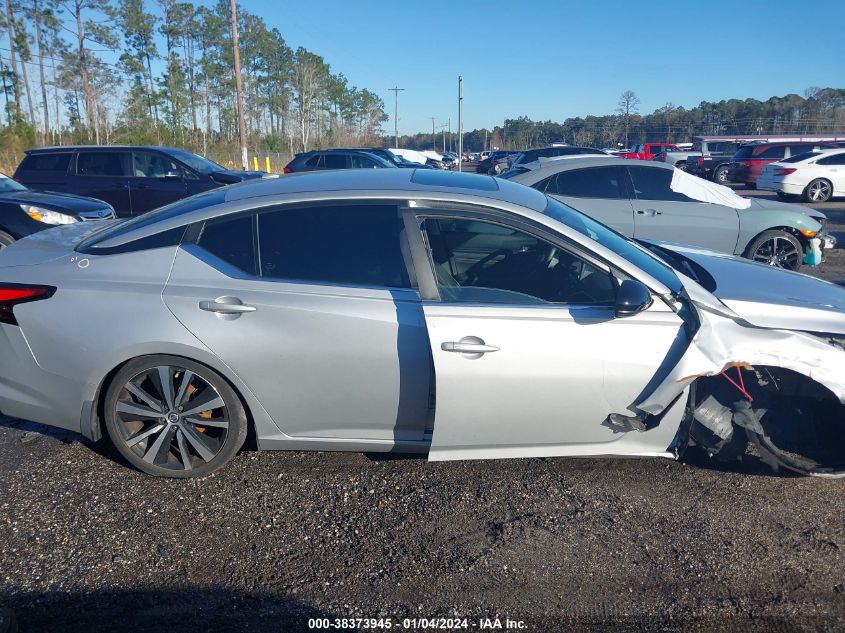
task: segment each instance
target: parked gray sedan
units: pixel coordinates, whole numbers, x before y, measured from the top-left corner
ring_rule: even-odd
[[[832,247],[836,242],[824,232],[825,214],[803,206],[759,199],[743,199],[723,187],[726,199],[720,204],[690,197],[690,193],[671,187],[677,179],[672,166],[654,162],[622,163],[613,157],[573,157],[537,162],[503,175],[513,181],[533,187],[585,213],[629,237],[660,240],[695,245],[744,256],[766,264],[796,270],[804,263],[806,254],[813,250],[813,237],[819,250]],[[691,176],[681,175],[685,182],[692,182],[694,187],[719,191],[717,184],[693,181]],[[817,253],[813,264],[820,264],[821,256]]]
[[[201,194],[139,217],[105,226],[65,225],[24,239],[0,252],[0,409],[4,414],[77,431],[94,440],[106,434],[128,462],[152,475],[187,477],[209,474],[235,456],[251,428],[260,449],[295,449],[426,452],[432,460],[503,457],[611,455],[676,457],[691,443],[731,460],[743,455],[749,439],[770,464],[824,476],[845,473],[845,350],[845,289],[815,279],[707,251],[632,241],[534,189],[490,177],[437,171],[392,169],[319,172],[242,184]]]

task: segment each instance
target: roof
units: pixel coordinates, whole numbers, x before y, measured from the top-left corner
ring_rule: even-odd
[[[26,154],[33,153],[56,152],[62,151],[67,152],[83,149],[88,150],[98,150],[107,151],[117,149],[149,149],[167,152],[168,151],[190,151],[174,147],[164,146],[140,145],[122,145],[118,144],[110,145],[86,145],[68,145],[43,147],[26,150]]]
[[[483,175],[435,170],[397,169],[348,169],[305,172],[271,179],[252,180],[227,187],[226,202],[250,198],[291,194],[322,193],[329,191],[341,191],[398,192],[423,195],[427,192],[452,193],[482,197],[505,201],[537,211],[543,211],[547,203],[545,196],[540,192],[517,184]]]
[[[559,158],[535,161],[519,165],[529,171],[514,175],[510,180],[516,183],[532,184],[547,176],[564,171],[589,167],[610,166],[643,167],[673,170],[675,166],[664,163],[652,161],[629,161],[613,155],[570,155],[565,159]]]

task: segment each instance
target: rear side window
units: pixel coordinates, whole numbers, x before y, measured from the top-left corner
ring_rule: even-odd
[[[125,175],[124,164],[125,152],[116,152],[98,151],[96,152],[79,152],[77,160],[77,174],[83,176],[108,176],[119,177]]]
[[[390,205],[351,205],[285,208],[258,214],[258,230],[260,274],[264,277],[332,284],[344,284],[362,286],[408,288],[410,284],[400,245],[400,236],[403,226],[397,207]]]
[[[564,171],[559,173],[551,179],[545,189],[545,193],[584,198],[603,198],[618,199],[623,197],[620,184],[621,176],[621,168],[614,166],[607,166]]]
[[[636,198],[642,200],[672,201],[691,202],[692,200],[684,195],[673,191],[670,187],[673,171],[668,169],[654,168],[633,166],[628,168],[634,188]]]
[[[798,145],[790,146],[790,155],[793,156],[811,151],[814,149],[813,145],[804,144]]]
[[[199,243],[200,247],[227,263],[250,275],[257,275],[256,256],[254,233],[255,215],[243,215],[234,218],[217,221],[210,221],[206,223],[200,236]]]
[[[751,157],[755,148],[754,146],[743,146],[738,149],[735,154],[733,158],[738,160],[742,159],[746,159]]]
[[[776,159],[783,158],[785,155],[786,146],[773,146],[764,149],[758,154],[754,158],[767,159]]]
[[[789,158],[785,159],[780,162],[788,163],[792,163],[805,161],[810,159],[821,154],[820,152],[806,151],[803,153],[798,154],[794,154]]]
[[[50,153],[32,154],[25,157],[19,168],[22,171],[55,171],[66,172],[68,168],[72,154],[67,152],[63,153]]]
[[[344,154],[324,154],[324,161],[325,169],[343,169],[347,168],[347,156]]]
[[[319,154],[311,157],[307,160],[304,162],[305,166],[310,167],[317,167],[318,164],[321,157]]]

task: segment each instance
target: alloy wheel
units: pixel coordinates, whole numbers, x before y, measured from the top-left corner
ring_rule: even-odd
[[[229,408],[218,390],[207,380],[193,371],[177,366],[157,366],[145,370],[135,375],[124,384],[118,396],[114,411],[120,438],[126,449],[151,466],[174,471],[190,471],[212,461],[224,448],[230,427]]]
[[[811,201],[816,202],[825,202],[830,197],[831,191],[831,186],[825,180],[815,180],[808,187],[808,195]]]
[[[795,270],[800,262],[800,254],[793,242],[783,237],[774,236],[769,239],[761,243],[752,255],[752,259],[757,262],[767,264],[771,266]]]

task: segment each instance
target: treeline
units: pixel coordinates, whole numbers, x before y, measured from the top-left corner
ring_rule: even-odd
[[[220,0],[211,8],[173,0],[6,0],[0,7],[2,26],[9,40],[0,39],[0,67],[5,113],[0,131],[1,160],[8,165],[25,148],[38,144],[89,143],[171,144],[190,148],[221,159],[235,155],[238,135],[235,98],[230,1]],[[248,143],[252,151],[287,152],[306,150],[316,145],[363,144],[379,142],[380,126],[387,118],[382,100],[368,89],[351,86],[342,73],[334,72],[321,56],[304,48],[290,49],[278,29],[269,29],[262,18],[240,9],[238,13],[239,43]]]
[[[803,96],[791,94],[762,101],[754,99],[733,99],[716,102],[701,102],[697,107],[686,109],[669,103],[649,114],[642,115],[637,112],[638,98],[628,90],[620,98],[619,109],[614,114],[569,118],[560,123],[552,121],[533,121],[525,116],[505,120],[503,124],[492,129],[476,129],[464,134],[464,148],[469,151],[480,151],[491,148],[516,149],[540,146],[553,142],[566,142],[571,144],[596,147],[617,147],[652,141],[689,142],[694,135],[837,133],[845,135],[845,89],[825,88],[808,88]],[[432,134],[422,133],[400,138],[402,146],[417,149],[432,148]],[[438,135],[435,142],[437,147],[442,149],[442,138]],[[627,122],[627,144],[625,139]]]

